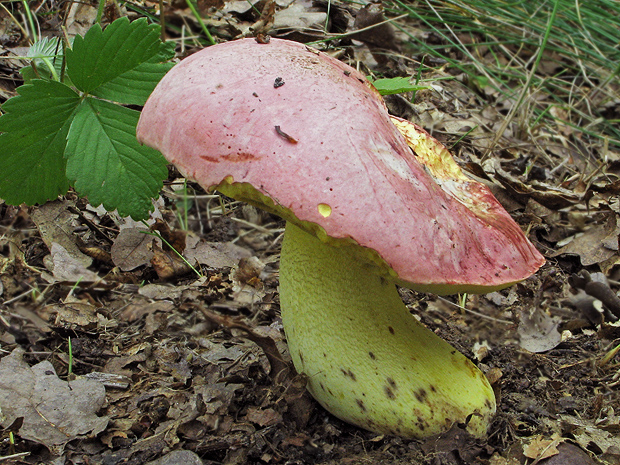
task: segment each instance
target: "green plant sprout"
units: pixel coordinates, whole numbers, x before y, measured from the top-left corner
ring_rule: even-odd
[[[462,309],[466,309],[466,305],[469,297],[469,294],[467,293],[459,293],[458,296],[458,306],[462,308]]]
[[[389,95],[408,92],[416,92],[423,89],[428,89],[429,86],[414,84],[410,82],[408,77],[397,77],[393,78],[381,78],[374,81],[371,81],[381,95]]]
[[[40,78],[57,81],[62,81],[63,49],[63,44],[59,38],[43,38],[32,45],[29,49],[26,58],[31,60],[31,65],[22,69],[21,72],[25,81],[29,81],[33,79]]]
[[[169,61],[174,55],[174,43],[159,40],[160,27],[142,18],[130,23],[127,18],[120,18],[103,29],[97,23],[82,37],[77,35],[72,44],[63,44],[57,39],[37,42],[31,49],[31,65],[21,70],[26,84],[17,89],[18,95],[3,103],[0,121],[0,196],[9,204],[30,204],[43,203],[65,194],[71,186],[82,196],[86,196],[92,205],[102,205],[109,210],[117,209],[120,215],[144,219],[153,208],[151,199],[157,196],[167,175],[166,160],[156,151],[136,142],[135,130],[140,113],[127,105],[143,105],[157,83],[173,65]]]

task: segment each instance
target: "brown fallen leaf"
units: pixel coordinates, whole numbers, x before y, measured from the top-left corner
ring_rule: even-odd
[[[591,459],[589,455],[576,445],[567,442],[563,442],[557,446],[557,454],[541,462],[541,465],[595,465],[595,462]]]
[[[149,245],[156,239],[152,236],[145,233],[149,230],[139,227],[121,229],[111,248],[111,256],[114,264],[119,267],[122,271],[130,271],[141,266],[148,264],[153,257],[154,253],[149,249]]]
[[[156,460],[148,462],[144,465],[202,465],[203,462],[198,455],[191,451],[185,450],[177,450],[171,452]]]
[[[97,308],[88,303],[82,302],[67,302],[69,303],[53,304],[45,307],[44,312],[47,314],[55,314],[54,325],[58,327],[77,329],[85,331],[96,329],[99,320],[97,316]]]
[[[232,288],[234,301],[243,305],[252,305],[262,300],[266,293],[262,280],[260,278],[261,273],[266,266],[257,257],[240,258],[238,266],[234,267],[230,275],[233,284]]]
[[[153,256],[151,260],[151,263],[160,279],[166,280],[187,274],[191,271],[190,267],[176,251],[164,250],[156,244],[153,244]]]
[[[281,422],[282,420],[282,415],[274,409],[270,408],[262,409],[257,407],[251,406],[247,410],[246,419],[249,421],[258,425],[262,427],[272,426]]]
[[[427,438],[421,446],[425,454],[432,454],[437,457],[438,463],[473,463],[473,459],[479,455],[482,449],[476,438],[475,438],[464,429],[455,423],[452,428],[444,433]]]
[[[273,28],[274,31],[280,33],[284,31],[290,31],[286,36],[290,38],[292,36],[296,38],[309,40],[321,34],[327,19],[327,13],[324,11],[320,11],[309,2],[296,1],[289,4],[289,6],[276,12],[274,17]]]
[[[364,30],[351,35],[351,38],[361,41],[371,48],[377,48],[395,51],[401,50],[397,43],[393,27],[390,23],[385,23],[386,18],[384,16],[383,5],[376,3],[368,3],[356,13],[354,25],[354,29],[359,30],[364,29]],[[385,57],[381,55],[376,55],[372,54],[380,64],[386,61]]]
[[[92,264],[92,258],[81,252],[76,242],[76,238],[74,235],[74,230],[77,225],[77,220],[78,216],[69,210],[75,206],[67,201],[54,201],[41,205],[32,211],[31,216],[38,229],[42,239],[50,251],[54,242],[66,250],[66,254],[85,268]]]
[[[540,181],[530,180],[527,184],[523,182],[517,177],[502,168],[499,160],[495,158],[490,158],[483,163],[482,167],[487,176],[503,185],[513,198],[532,198],[542,205],[552,210],[556,210],[568,207],[576,204],[582,200],[583,196],[578,194],[571,190],[561,187],[553,186]]]
[[[558,256],[565,254],[574,254],[578,255],[583,266],[588,266],[601,263],[606,261],[618,254],[618,238],[620,234],[620,226],[615,213],[610,213],[603,225],[595,224],[590,227],[584,232],[578,234],[567,244],[551,254],[552,258]]]
[[[174,249],[180,254],[182,254],[186,246],[186,232],[179,229],[171,229],[167,223],[161,219],[156,219],[154,224],[150,226],[151,231],[158,232],[163,241],[162,249],[167,250]]]
[[[534,459],[536,462],[553,456],[559,454],[557,447],[560,443],[566,440],[555,433],[552,438],[545,438],[541,435],[535,437],[527,444],[523,448],[523,452],[526,457]]]
[[[274,18],[276,6],[275,0],[267,0],[262,9],[260,18],[249,28],[255,36],[260,35],[268,34],[272,27],[274,22]]]
[[[43,361],[31,367],[22,360],[24,350],[16,349],[9,355],[0,360],[0,410],[3,414],[0,418],[0,426],[8,427],[18,418],[23,417],[24,421],[18,435],[22,438],[44,445],[55,455],[61,455],[66,444],[74,439],[94,437],[107,427],[108,417],[100,417],[95,414],[102,406],[105,400],[105,389],[101,383],[81,377],[69,382],[59,379],[50,361]]]
[[[54,242],[51,246],[50,250],[51,254],[51,261],[49,261],[48,267],[51,268],[54,278],[60,281],[77,282],[95,282],[100,280],[99,276],[94,272],[86,268],[84,261],[69,252],[66,248],[59,244]]]
[[[532,312],[526,311],[521,312],[518,333],[520,337],[520,346],[528,351],[536,353],[544,352],[552,349],[558,345],[561,341],[561,335],[557,329],[559,324],[559,319],[551,317],[541,310],[536,307]]]
[[[247,338],[259,346],[265,354],[271,366],[270,376],[274,379],[282,372],[289,370],[289,366],[283,359],[273,339],[269,337],[262,336],[256,333],[252,328],[241,322],[235,320],[229,317],[223,316],[211,311],[201,306],[199,308],[206,319],[219,325],[228,328],[240,329],[244,332]]]
[[[201,240],[194,236],[187,237],[187,246],[184,255],[189,262],[193,264],[198,263],[214,269],[227,268],[231,268],[239,264],[239,260],[243,258],[249,258],[253,254],[247,249],[230,242],[209,242]]]

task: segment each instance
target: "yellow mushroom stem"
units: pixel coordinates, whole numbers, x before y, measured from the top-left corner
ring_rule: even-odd
[[[309,391],[324,408],[342,420],[374,432],[420,438],[447,430],[456,422],[468,422],[468,431],[477,436],[484,436],[496,407],[494,393],[485,376],[471,361],[416,320],[405,307],[394,284],[371,273],[343,247],[335,247],[328,245],[289,222],[287,226],[281,255],[280,294],[283,323],[292,359],[298,372],[307,375]]]

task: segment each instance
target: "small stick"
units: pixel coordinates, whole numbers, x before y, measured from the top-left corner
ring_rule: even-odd
[[[296,139],[287,134],[281,130],[280,126],[275,126],[275,130],[279,136],[280,136],[285,139],[290,143],[295,144],[299,143],[298,142]]]

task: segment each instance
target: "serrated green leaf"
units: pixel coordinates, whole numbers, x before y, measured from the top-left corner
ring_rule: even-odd
[[[109,100],[126,104],[144,105],[146,101],[164,75],[174,66],[174,63],[166,62],[162,63],[163,58],[159,55],[147,62],[140,64],[134,69],[126,72],[114,79],[96,89],[94,93],[97,96]],[[174,55],[174,43],[168,42],[172,47],[171,55],[164,59],[167,60]]]
[[[26,83],[34,79],[53,79],[58,80],[57,78],[61,73],[63,57],[63,49],[60,37],[54,38],[44,38],[35,42],[28,50],[27,56],[32,59],[33,65],[24,67],[20,71]]]
[[[104,101],[86,98],[76,113],[69,132],[66,152],[67,160],[67,175],[79,193],[86,196],[93,205],[103,204],[107,210],[118,209],[120,215],[141,219],[146,218],[152,207],[151,199],[157,195],[167,174],[166,161],[157,151],[139,144],[136,139],[135,130],[139,116],[139,112]]]
[[[6,113],[0,117],[0,185],[0,197],[10,204],[25,203],[29,204],[42,203],[67,192],[69,185],[65,173],[65,161],[63,157],[69,125],[73,114],[80,102],[79,96],[68,87],[55,81],[34,80],[29,84],[18,88],[19,95],[7,101],[2,108]]]
[[[412,84],[409,82],[409,78],[405,77],[397,77],[393,78],[384,78],[378,79],[372,83],[381,95],[389,95],[407,92],[412,92],[428,88],[428,86]]]
[[[169,60],[172,56],[171,46],[159,40],[159,26],[147,23],[146,17],[131,22],[124,17],[112,22],[103,32],[99,25],[92,26],[84,37],[75,37],[72,49],[66,51],[67,73],[76,87],[81,91],[104,98],[113,95],[115,100],[121,103],[144,103],[145,88],[151,88],[143,85],[139,82],[144,78],[140,75],[140,67],[152,74],[159,74],[159,79],[169,69],[169,65],[155,62]],[[118,91],[120,84],[125,85],[123,94]],[[148,79],[149,83],[154,79],[151,75]],[[151,66],[143,66],[146,62]]]

